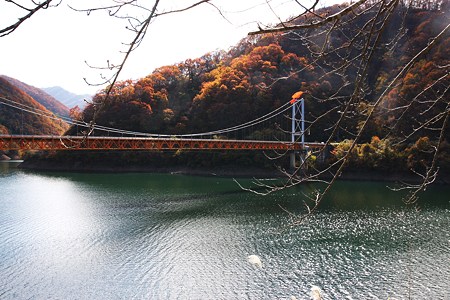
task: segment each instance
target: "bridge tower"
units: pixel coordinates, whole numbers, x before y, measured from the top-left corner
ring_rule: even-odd
[[[292,105],[291,128],[291,142],[293,143],[300,142],[302,147],[300,154],[300,163],[303,163],[304,159],[305,147],[305,119],[304,98],[300,98],[303,93],[299,92],[293,95],[293,99],[291,101]],[[296,151],[292,151],[290,154],[290,168],[293,172],[296,168]],[[299,97],[294,97],[299,94]]]

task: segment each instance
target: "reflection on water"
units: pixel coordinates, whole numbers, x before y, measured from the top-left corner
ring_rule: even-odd
[[[289,217],[279,206],[296,213],[302,210],[302,194],[312,192],[313,186],[304,186],[267,197],[262,197],[240,191],[231,179],[193,177],[173,175],[36,173],[22,172],[10,167],[1,167],[0,175],[0,298],[69,299],[290,299],[291,294],[299,299],[310,299],[309,293],[312,285],[320,286],[326,299],[409,299],[450,299],[450,269],[445,262],[450,261],[450,235],[448,230],[450,221],[449,188],[441,186],[430,190],[422,210],[418,212],[405,208],[399,195],[386,189],[383,183],[339,183],[323,204],[321,211],[299,226],[288,228]],[[258,254],[263,262],[263,269],[256,269],[246,261],[250,254]]]

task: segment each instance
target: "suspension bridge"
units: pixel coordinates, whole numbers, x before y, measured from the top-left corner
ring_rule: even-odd
[[[86,134],[73,136],[49,135],[30,135],[18,134],[0,135],[0,151],[15,150],[43,150],[47,151],[80,150],[145,150],[149,151],[186,150],[266,150],[285,151],[291,153],[291,165],[295,163],[295,152],[300,152],[310,149],[322,148],[325,144],[314,142],[305,142],[304,98],[300,98],[302,93],[293,94],[293,99],[263,116],[242,124],[218,130],[191,134],[171,135],[130,131],[93,124],[89,124],[81,121],[55,115],[42,110],[27,106],[6,98],[0,97],[0,104],[27,113],[33,114],[56,120],[62,120],[71,125],[83,127],[90,131],[95,131],[95,136]],[[281,116],[290,122],[290,129],[283,132],[290,138],[284,141],[273,138],[269,140],[256,139],[234,139],[226,137],[239,131],[248,130],[264,123],[273,122],[274,118]],[[97,135],[99,131],[103,136]]]
[[[192,139],[172,137],[173,138],[131,137],[105,137],[91,136],[87,137],[81,136],[63,136],[41,135],[0,135],[0,150],[150,150],[239,150],[293,150],[297,151],[309,148],[319,148],[323,147],[323,143],[294,143],[278,141],[238,140],[204,139]]]

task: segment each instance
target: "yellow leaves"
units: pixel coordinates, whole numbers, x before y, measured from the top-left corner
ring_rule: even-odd
[[[0,124],[0,134],[9,134],[8,128],[3,125]]]
[[[283,60],[286,54],[281,48],[281,46],[277,44],[271,44],[267,46],[263,46],[255,47],[248,55],[243,55],[234,59],[231,64],[231,67],[241,71],[248,74],[249,73],[259,71],[268,72],[270,73],[276,71],[279,65]]]
[[[75,107],[69,109],[69,115],[72,120],[76,120],[78,121],[82,120],[82,111],[77,104]]]
[[[120,95],[126,98],[131,97],[134,93],[134,87],[132,85],[128,85],[126,86],[120,91],[119,95]]]
[[[200,101],[204,100],[208,98],[212,99],[216,98],[223,99],[231,96],[230,91],[234,93],[245,93],[249,91],[250,86],[245,74],[242,72],[234,68],[221,66],[211,72],[210,71],[211,80],[203,83],[201,89],[199,93],[194,99],[194,101]]]
[[[156,69],[153,73],[153,75],[157,76],[158,75],[166,79],[176,78],[177,77],[181,75],[181,71],[179,67],[176,65],[173,65],[169,66],[164,66]]]
[[[169,123],[173,119],[175,115],[172,109],[168,108],[163,110],[163,119],[165,123]]]
[[[376,148],[379,149],[382,147],[382,143],[379,137],[377,136],[373,136],[371,140],[371,145]]]
[[[410,85],[415,83],[417,78],[417,74],[414,74],[410,72],[408,72],[405,76],[403,81],[404,81],[405,84]]]
[[[430,140],[428,136],[427,136],[419,138],[416,142],[415,141],[414,148],[415,146],[418,150],[423,152],[430,151],[431,147],[431,145]]]

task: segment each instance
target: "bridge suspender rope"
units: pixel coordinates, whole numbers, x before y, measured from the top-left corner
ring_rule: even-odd
[[[289,109],[290,105],[289,103],[285,103],[284,105],[258,118],[242,124],[218,130],[206,132],[178,135],[174,135],[154,133],[150,133],[131,131],[98,125],[94,125],[94,129],[111,133],[116,133],[124,135],[148,137],[171,138],[175,137],[180,138],[190,138],[206,136],[210,136],[227,133],[235,131],[242,130],[269,120],[283,113]],[[39,115],[45,117],[55,120],[63,120],[69,124],[81,126],[87,128],[91,128],[89,123],[73,120],[69,118],[61,116],[57,116],[54,114],[21,104],[7,98],[0,97],[0,104],[1,104],[33,114]]]

